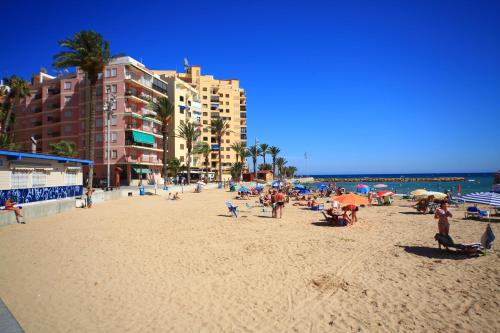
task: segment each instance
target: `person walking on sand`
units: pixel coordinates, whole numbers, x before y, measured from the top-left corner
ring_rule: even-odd
[[[24,224],[25,224],[24,218],[21,212],[22,207],[15,207],[16,203],[10,196],[5,202],[4,204],[5,208],[5,210],[9,210],[14,212],[15,214],[16,219],[17,223]],[[19,218],[23,218],[23,221],[20,221]]]
[[[272,215],[273,218],[276,218],[277,216],[276,211],[277,213],[277,194],[276,190],[272,189],[271,199]]]
[[[279,218],[282,218],[282,212],[285,205],[285,203],[286,199],[282,189],[281,188],[278,192],[278,193],[276,196],[276,209],[275,216],[277,219],[278,215],[278,211],[279,213]]]
[[[444,201],[440,203],[440,207],[435,211],[435,219],[438,219],[438,229],[440,234],[446,236],[450,235],[449,234],[449,230],[450,226],[448,219],[449,217],[453,217],[451,213],[448,209],[448,202]]]
[[[86,194],[87,200],[87,206],[88,208],[92,208],[93,200],[92,200],[93,188],[92,190],[90,186],[88,187],[87,188]]]

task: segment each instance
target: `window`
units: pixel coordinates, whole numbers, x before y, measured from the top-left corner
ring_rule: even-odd
[[[72,131],[72,126],[70,125],[65,125],[64,128],[64,132],[67,133],[71,133]]]
[[[184,100],[184,96],[179,96],[179,101],[183,102]]]
[[[207,120],[203,120],[203,124],[208,124],[208,121]]]
[[[208,141],[208,137],[203,137],[203,141]]]
[[[64,175],[64,181],[65,185],[77,185],[77,171],[75,170],[66,170],[65,174]]]
[[[103,110],[103,104],[101,103],[96,103],[96,112],[102,112]]]
[[[111,85],[111,93],[117,93],[117,86],[118,85],[115,84]]]
[[[229,113],[230,111],[230,109],[226,109],[226,113]]]
[[[203,108],[208,108],[208,105],[207,104],[203,104]]]
[[[202,99],[206,100],[208,98],[205,94],[203,97],[202,95]]]
[[[95,142],[98,143],[102,143],[103,141],[103,135],[101,134],[96,134],[95,137]],[[102,156],[102,151],[101,153],[101,158]]]
[[[13,170],[11,174],[11,189],[27,188],[28,186],[29,172],[24,170]]]
[[[229,101],[228,103],[226,100],[225,105],[229,105]]]
[[[46,173],[42,170],[35,170],[32,175],[32,187],[45,187],[46,185]]]
[[[203,87],[202,91],[203,89],[203,91],[207,91],[207,87]]]
[[[101,118],[97,118],[96,121],[96,127],[98,128],[103,127],[103,119]]]
[[[65,118],[71,118],[72,116],[72,111],[65,111],[63,115],[64,115]]]
[[[106,79],[108,77],[110,77],[111,70],[109,68],[105,70],[105,75]]]
[[[111,142],[115,142],[113,143],[117,142],[117,134],[116,132],[112,132],[111,135]]]
[[[247,128],[245,127],[241,127],[241,132],[242,134],[246,134],[247,132]]]
[[[184,150],[184,144],[180,144],[180,149],[183,150]]]
[[[184,156],[180,156],[180,160],[179,158],[180,162],[184,162]]]
[[[208,112],[203,112],[203,116],[208,116]]]
[[[116,159],[117,157],[117,150],[112,150],[111,153],[111,157],[112,159]]]
[[[228,98],[229,98],[229,94],[226,94],[225,97]]]
[[[227,138],[226,143],[230,143],[230,140],[228,139]]]
[[[112,115],[111,118],[111,124],[112,126],[116,126],[117,124],[117,115]]]
[[[117,75],[117,68],[111,68],[111,77],[116,77]]]
[[[226,151],[231,151],[231,148],[230,147],[226,147]]]
[[[65,96],[64,99],[64,105],[69,105],[71,102],[71,96]]]
[[[64,90],[70,90],[72,85],[71,82],[67,81],[65,82],[64,83]]]
[[[230,155],[226,155],[226,159],[230,159]]]

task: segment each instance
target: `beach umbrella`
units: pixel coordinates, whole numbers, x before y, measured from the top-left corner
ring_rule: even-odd
[[[359,184],[355,186],[356,189],[369,188],[369,186],[365,184]]]
[[[396,195],[391,191],[380,191],[377,193],[377,197],[392,196]]]
[[[347,205],[355,205],[368,204],[369,202],[367,198],[351,193],[343,195],[334,198],[334,200],[340,203]]]
[[[240,187],[238,190],[238,192],[245,192],[249,191],[249,189],[245,187]]]
[[[265,188],[262,186],[257,186],[254,188],[258,191],[261,191]]]
[[[500,207],[500,195],[499,193],[491,192],[475,192],[463,196],[460,198],[467,202],[477,203],[479,204],[483,204],[495,207]]]
[[[367,186],[365,189],[365,187],[363,188],[358,188],[357,191],[359,193],[365,194],[369,192],[370,190]]]
[[[310,194],[311,192],[310,190],[306,189],[301,189],[299,192],[299,194]]]
[[[294,190],[298,190],[305,189],[305,186],[300,184],[298,184],[294,186]]]
[[[319,184],[317,188],[320,189],[328,189],[328,186],[324,184],[321,184],[320,186]]]
[[[389,186],[385,184],[377,184],[373,186],[375,187],[373,188],[385,188]]]
[[[448,197],[447,194],[440,192],[428,191],[422,196],[428,197],[432,196],[436,199],[443,199]]]
[[[426,192],[427,194],[427,190],[423,189],[418,189],[413,191],[412,190],[411,195],[416,196],[420,196],[425,194]]]

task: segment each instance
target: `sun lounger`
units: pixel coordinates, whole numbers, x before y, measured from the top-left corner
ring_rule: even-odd
[[[227,201],[225,203],[230,213],[236,218],[238,217],[237,212],[237,210],[238,206],[234,206],[231,202]]]
[[[462,244],[458,244],[454,243],[453,239],[448,235],[444,235],[437,233],[434,238],[438,243],[440,249],[442,245],[447,248],[455,248],[457,252],[471,256],[476,256],[483,253],[483,246],[479,243]]]
[[[490,219],[490,211],[478,209],[480,208],[473,206],[471,207],[467,207],[467,209],[465,213],[465,217],[466,219],[472,217],[477,217],[480,219],[483,217]]]

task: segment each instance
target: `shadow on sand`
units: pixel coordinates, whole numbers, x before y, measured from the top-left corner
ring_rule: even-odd
[[[312,222],[311,224],[315,226],[324,227],[345,227],[343,226],[338,225],[331,223],[333,222],[325,221],[319,221],[317,222]]]
[[[472,258],[465,254],[452,250],[448,250],[440,249],[436,247],[416,246],[409,246],[395,245],[404,249],[408,253],[423,257],[434,259],[459,260],[467,259]]]
[[[400,214],[411,215],[426,215],[431,213],[427,213],[425,214],[415,211],[412,211],[408,212],[399,212]]]

